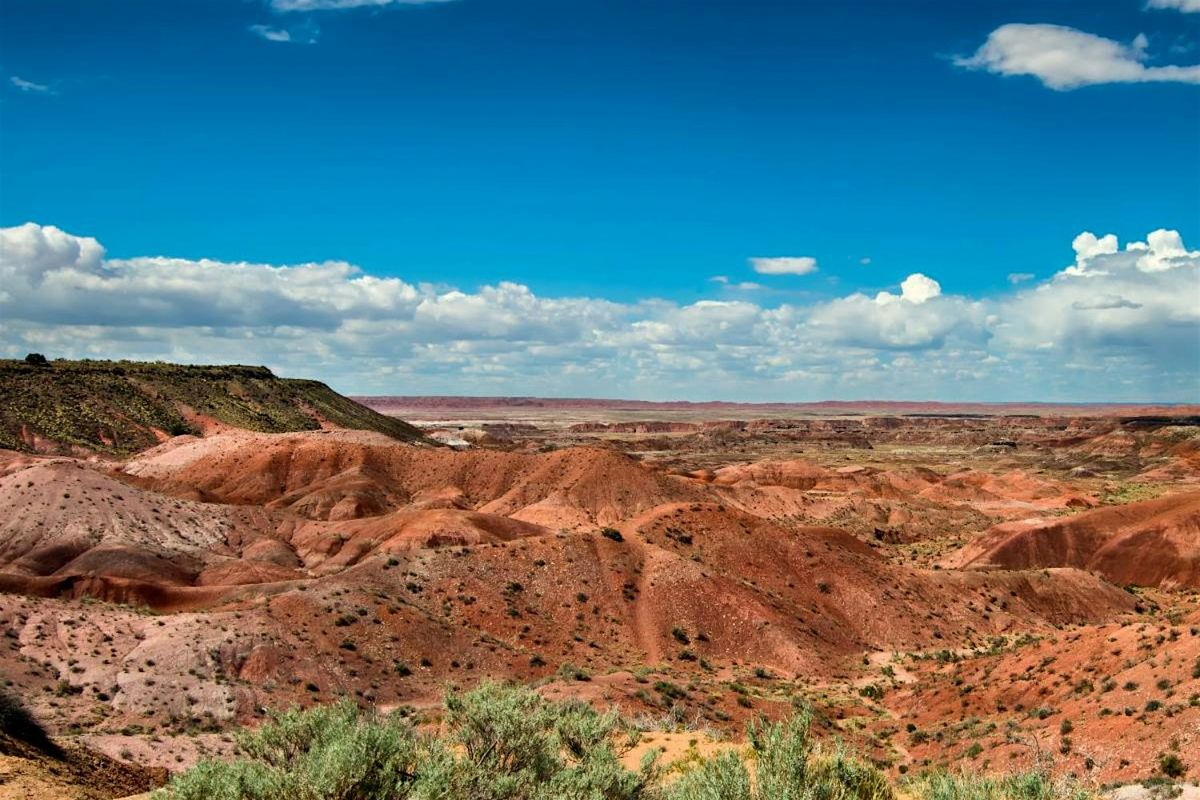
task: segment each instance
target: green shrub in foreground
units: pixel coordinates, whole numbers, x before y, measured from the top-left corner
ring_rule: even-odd
[[[892,800],[894,793],[885,775],[872,764],[848,754],[840,748],[829,754],[823,753],[812,744],[809,734],[809,717],[801,716],[784,723],[752,722],[747,729],[750,753],[753,763],[753,779],[747,762],[735,752],[727,751],[701,765],[664,789],[664,800]]]
[[[636,771],[623,767],[619,757],[637,742],[637,734],[623,724],[615,711],[602,714],[581,701],[549,702],[529,688],[485,684],[472,691],[446,695],[444,724],[438,735],[423,735],[402,719],[359,710],[353,703],[273,713],[262,727],[236,736],[242,757],[230,763],[208,761],[179,776],[156,795],[156,800],[896,800],[897,794],[881,769],[839,747],[825,750],[811,741],[807,715],[781,723],[753,722],[747,727],[747,751],[726,750],[673,780],[665,780],[651,752]],[[907,780],[902,795],[913,800],[1087,800],[1090,794],[1076,785],[1033,772],[1000,777],[937,773]]]
[[[422,736],[406,722],[372,713],[363,713],[352,703],[275,713],[259,729],[240,733],[236,740],[243,757],[231,763],[205,762],[174,779],[158,796],[172,800],[599,800],[642,800],[658,779],[652,755],[637,772],[620,765],[621,747],[632,747],[637,737],[622,730],[617,713],[600,714],[583,702],[550,703],[530,689],[486,684],[467,694],[447,694],[445,731],[439,736]]]
[[[245,758],[231,763],[205,762],[171,782],[166,796],[186,800],[346,800],[371,798],[402,800],[409,797],[417,778],[418,765],[426,760],[425,744],[406,724],[373,714],[363,714],[350,702],[302,711],[295,709],[276,714],[257,731],[239,733],[236,741]]]

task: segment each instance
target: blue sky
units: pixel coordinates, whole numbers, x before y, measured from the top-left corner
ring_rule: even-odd
[[[528,289],[539,302],[575,298],[641,308],[653,300],[685,311],[699,302],[750,303],[761,313],[794,307],[802,327],[827,303],[890,291],[915,272],[936,278],[940,296],[996,305],[1052,277],[1076,260],[1070,244],[1083,231],[1116,235],[1122,246],[1163,228],[1196,245],[1200,232],[1200,6],[1193,0],[1083,2],[797,2],[477,0],[413,3],[353,0],[75,0],[5,0],[0,36],[0,226],[35,223],[98,240],[112,262],[155,256],[281,265],[344,260],[369,276],[478,297],[507,281]],[[294,371],[306,362],[341,387],[356,390],[585,393],[605,388],[635,395],[686,396],[705,390],[733,399],[780,399],[896,392],[997,395],[1010,384],[996,375],[968,389],[955,380],[897,388],[894,380],[856,384],[730,372],[713,349],[686,352],[725,375],[696,384],[634,363],[595,383],[563,380],[558,368],[510,365],[500,378],[423,371],[417,351],[455,341],[510,341],[517,350],[562,342],[503,338],[499,328],[466,340],[438,328],[403,352],[344,352],[362,368],[332,367],[338,344],[324,362],[271,338],[258,359]],[[1182,312],[1183,348],[1159,365],[1174,376],[1123,388],[1096,374],[1062,386],[1058,399],[1187,398],[1197,390],[1193,319]],[[76,315],[0,327],[0,343],[13,352],[74,324],[108,325]],[[198,359],[256,353],[226,347],[237,336],[224,329],[205,350],[165,347],[161,355]],[[828,346],[828,356],[863,354],[891,364],[896,345],[865,340]],[[808,274],[759,275],[750,258],[814,259]],[[106,344],[133,356],[153,353],[111,331]],[[1105,355],[1133,359],[1144,340],[1114,342]],[[284,10],[288,6],[350,5],[339,9]],[[1014,366],[1018,356],[980,350]]]

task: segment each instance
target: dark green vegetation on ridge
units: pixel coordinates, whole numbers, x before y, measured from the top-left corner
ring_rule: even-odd
[[[279,378],[264,366],[199,366],[123,361],[34,361],[0,360],[0,447],[16,450],[50,452],[78,449],[115,455],[127,455],[157,444],[162,437],[200,432],[193,421],[197,414],[232,427],[259,432],[287,432],[319,429],[324,421],[343,428],[377,431],[402,441],[422,440],[421,432],[403,421],[380,414],[343,396],[319,381]]]

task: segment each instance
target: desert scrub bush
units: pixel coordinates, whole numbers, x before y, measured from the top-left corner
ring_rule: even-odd
[[[809,734],[810,717],[805,713],[783,723],[751,722],[747,727],[750,756],[755,761],[755,776],[752,782],[746,761],[735,752],[727,751],[704,763],[664,789],[663,800],[893,800],[893,791],[884,774],[873,765],[838,748],[829,754],[824,754],[812,744]]]
[[[928,773],[904,782],[905,793],[922,800],[1092,800],[1093,794],[1087,789],[1071,779],[1054,780],[1048,773],[1037,771],[1018,773],[1002,776],[986,776],[965,772],[943,772]]]
[[[386,800],[409,798],[419,778],[419,765],[429,759],[433,743],[420,739],[408,724],[391,718],[361,712],[352,702],[344,701],[335,705],[270,713],[269,721],[255,731],[242,732],[235,738],[243,758],[229,764],[206,762],[174,779],[160,796],[180,800],[345,800],[370,797]]]
[[[621,759],[637,742],[639,734],[613,711],[602,714],[580,700],[548,701],[529,688],[485,683],[468,693],[449,692],[445,698],[443,724],[437,733],[423,734],[400,716],[361,711],[353,702],[272,713],[260,728],[236,735],[240,757],[232,762],[207,761],[178,776],[154,795],[155,800],[895,800],[898,794],[878,767],[838,746],[825,750],[811,741],[807,711],[779,724],[758,720],[747,725],[748,753],[728,750],[709,760],[693,759],[691,769],[671,782],[657,764],[657,751],[648,752],[636,770],[622,766]],[[906,781],[901,794],[915,800],[1091,800],[1091,795],[1072,782],[1056,782],[1043,773],[1025,773],[1004,777],[935,773]]]
[[[1161,773],[1169,778],[1178,779],[1184,777],[1187,771],[1187,767],[1177,755],[1173,753],[1165,753],[1160,755],[1158,762],[1158,768]]]
[[[637,742],[637,732],[624,726],[615,710],[602,715],[580,700],[550,703],[529,689],[486,684],[467,694],[448,693],[446,701],[447,744],[463,757],[443,760],[439,778],[431,783],[448,791],[434,796],[470,800],[554,800],[571,798],[613,800],[645,798],[658,778],[654,755],[649,753],[636,773],[621,766],[620,756]]]
[[[236,737],[242,758],[230,763],[207,761],[175,778],[154,797],[163,800],[574,800],[649,800],[659,776],[654,754],[648,754],[637,772],[621,766],[620,757],[636,743],[637,733],[624,727],[616,713],[600,714],[581,701],[550,702],[528,688],[485,684],[468,693],[446,695],[444,729],[439,735],[421,735],[401,719],[362,711],[348,700],[336,705],[271,713],[265,725]]]

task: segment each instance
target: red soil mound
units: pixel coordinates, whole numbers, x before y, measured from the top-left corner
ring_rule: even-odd
[[[1174,586],[1200,587],[1200,492],[1187,492],[1147,501],[1099,509],[1068,517],[1001,524],[946,561],[946,565],[986,569],[1020,569],[1066,566],[1095,571],[1117,583],[1170,588]]]
[[[161,495],[140,491],[74,461],[36,459],[0,478],[0,507],[7,511],[0,520],[0,571],[31,575],[48,575],[69,566],[97,547],[118,547],[131,559],[134,551],[165,556],[175,562],[199,560],[214,550],[220,552],[231,535],[249,535],[245,529],[254,527],[255,513],[250,510],[225,508],[183,501]]]
[[[830,528],[802,528],[789,532],[766,520],[715,505],[666,507],[634,522],[638,534],[650,544],[677,557],[653,560],[652,587],[667,596],[657,598],[652,606],[684,618],[699,615],[691,623],[731,633],[720,640],[748,643],[742,646],[783,648],[760,656],[781,666],[799,658],[805,647],[835,652],[932,646],[943,637],[958,639],[1007,630],[1028,620],[1041,619],[1057,623],[1101,618],[1133,606],[1126,594],[1079,572],[1063,571],[1050,578],[1035,574],[996,575],[981,583],[974,574],[899,568],[847,532]],[[660,630],[670,629],[669,621],[663,618]]]
[[[257,508],[214,505],[182,500],[129,486],[90,466],[73,460],[26,457],[7,461],[7,473],[0,477],[0,506],[7,510],[0,522],[0,585],[6,590],[42,595],[89,596],[163,608],[192,607],[228,599],[210,587],[279,582],[301,578],[299,559],[286,542],[273,538],[282,518]],[[203,591],[190,591],[194,586],[209,587]]]
[[[341,431],[296,434],[218,436],[151,451],[125,465],[125,474],[156,490],[226,503],[255,504],[288,509],[311,519],[345,520],[378,515],[410,504],[428,501],[512,517],[550,527],[574,528],[610,524],[664,502],[701,498],[696,482],[655,471],[616,451],[594,448],[574,448],[541,454],[439,450],[402,446],[380,435]]]
[[[308,569],[320,567],[323,573],[343,569],[358,563],[366,557],[380,553],[389,554],[413,549],[486,544],[546,534],[550,531],[536,525],[496,515],[456,509],[399,510],[377,517],[341,522],[307,521],[299,523],[289,539]]]

